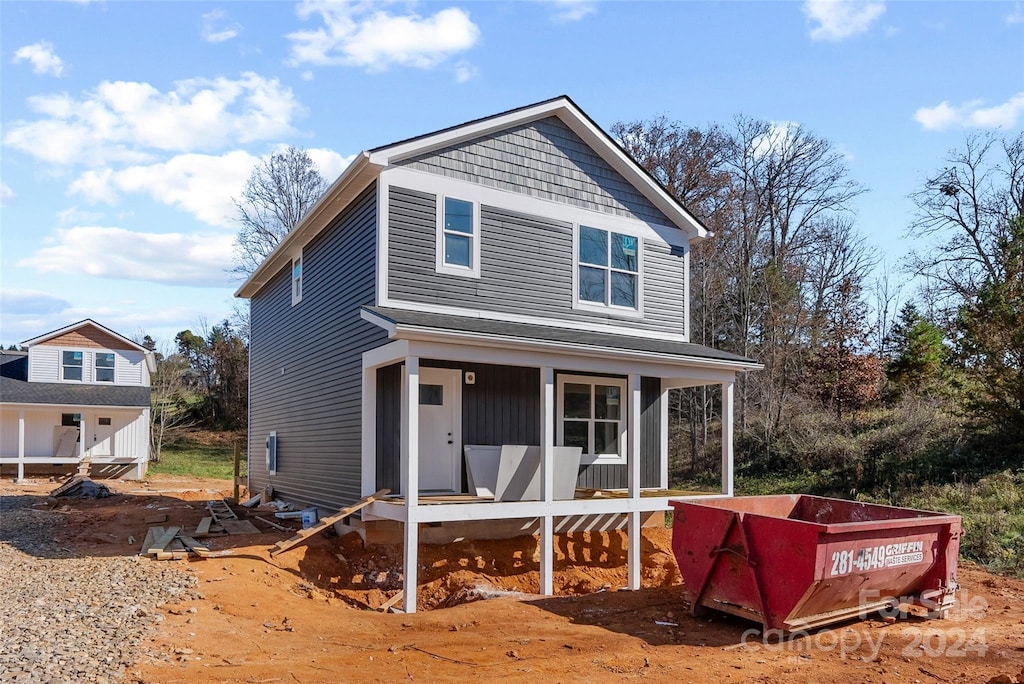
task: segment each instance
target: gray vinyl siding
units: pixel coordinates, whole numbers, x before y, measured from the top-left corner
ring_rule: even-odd
[[[389,190],[389,236],[388,279],[389,296],[396,300],[547,317],[564,320],[620,325],[682,334],[685,330],[685,250],[644,240],[643,260],[644,320],[614,314],[573,309],[573,236],[570,224],[485,205],[480,208],[481,276],[476,278],[437,273],[435,267],[437,199],[433,194],[391,186]]]
[[[361,353],[386,342],[386,332],[360,318],[359,306],[373,304],[375,279],[376,186],[371,186],[326,229],[303,248],[303,299],[295,307],[291,303],[290,265],[285,267],[251,299],[249,487],[257,491],[271,483],[282,500],[334,510],[359,498],[361,494]],[[269,477],[265,467],[265,441],[270,431],[278,431],[277,474]]]
[[[540,370],[533,368],[425,360],[420,363],[425,367],[455,368],[476,373],[476,384],[463,386],[463,443],[486,445],[519,444],[540,445]],[[395,491],[400,491],[400,397],[402,365],[397,364],[378,369],[377,430],[377,488],[385,487]],[[660,379],[644,377],[641,382],[641,488],[659,487],[661,480],[660,447]],[[625,465],[581,465],[578,487],[614,489],[627,487],[627,470]],[[467,488],[463,461],[463,492]]]
[[[669,219],[557,117],[553,116],[498,132],[402,161],[398,165],[576,206],[590,210],[634,218],[666,225],[673,225]]]

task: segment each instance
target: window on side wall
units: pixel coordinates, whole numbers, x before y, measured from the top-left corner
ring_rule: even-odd
[[[302,298],[302,276],[303,264],[302,253],[292,259],[292,265],[291,278],[292,286],[291,290],[292,298],[292,305],[299,303]]]
[[[577,301],[581,308],[604,307],[633,311],[639,311],[640,291],[640,241],[638,237],[580,225],[578,235],[577,264]]]
[[[438,214],[436,271],[440,273],[473,277],[479,277],[480,273],[479,259],[480,255],[478,206],[473,202],[450,197],[441,196]]]
[[[621,379],[566,375],[559,375],[557,385],[557,443],[562,446],[577,446],[582,448],[583,463],[625,464],[625,414],[626,381]]]
[[[76,381],[81,382],[83,379],[83,361],[84,355],[82,351],[62,351],[62,379],[66,381]]]
[[[97,352],[95,355],[95,380],[98,382],[106,382],[113,383],[115,379],[115,357],[114,353],[109,353]]]

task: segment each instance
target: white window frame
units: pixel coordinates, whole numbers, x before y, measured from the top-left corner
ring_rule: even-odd
[[[84,350],[74,349],[60,349],[60,381],[70,383],[84,383],[86,376],[86,359],[88,355]],[[67,367],[76,367],[74,366],[67,366],[64,362],[64,353],[75,353],[81,353],[82,360],[81,367],[82,374],[80,379],[68,379],[65,377],[64,370]]]
[[[117,358],[116,353],[108,351],[97,351],[93,353],[93,379],[96,384],[116,384],[116,372]],[[99,371],[101,367],[98,364],[98,356],[102,354],[108,354],[113,357],[113,365],[109,367],[112,373],[112,378],[108,381],[99,379]],[[108,367],[105,366],[101,368],[107,369]]]
[[[302,250],[300,250],[297,255],[293,256],[291,262],[290,280],[291,282],[291,302],[293,306],[302,301],[303,287],[304,267]],[[299,268],[299,275],[296,279],[295,272],[296,264]]]
[[[435,267],[436,273],[466,277],[479,278],[481,274],[480,263],[480,245],[481,241],[480,218],[480,202],[455,195],[436,194],[436,214]],[[457,231],[445,231],[445,199],[452,199],[470,204],[472,208],[472,233],[468,234]],[[470,267],[445,263],[444,245],[446,233],[450,233],[471,239],[470,262]]]
[[[642,319],[644,315],[644,237],[634,232],[615,228],[603,227],[599,221],[593,223],[573,223],[572,291],[573,309],[598,312],[624,318]],[[608,274],[605,304],[579,299],[580,243],[580,227],[586,227],[606,231],[609,235],[609,244],[608,265],[604,267],[581,264],[595,268],[603,268]],[[627,307],[611,304],[611,272],[618,270],[611,267],[610,241],[613,234],[625,235],[637,239],[637,276],[636,308]]]
[[[558,374],[556,385],[556,398],[557,426],[556,445],[564,446],[564,384],[587,384],[591,386],[591,416],[594,411],[594,385],[618,386],[620,390],[620,409],[618,447],[618,454],[598,454],[583,452],[581,460],[582,465],[600,464],[605,465],[623,465],[627,463],[626,455],[628,396],[627,379],[586,375]],[[594,444],[594,426],[596,422],[611,422],[590,417],[588,421],[588,443],[592,448]]]

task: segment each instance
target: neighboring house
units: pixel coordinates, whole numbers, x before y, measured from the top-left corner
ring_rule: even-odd
[[[721,386],[724,414],[721,493],[732,494],[733,387],[736,373],[761,367],[751,360],[689,342],[688,280],[690,245],[709,233],[566,96],[374,149],[359,155],[312,210],[237,291],[251,302],[249,453],[250,489],[272,485],[283,499],[333,510],[385,487],[400,497],[363,508],[361,524],[387,519],[404,523],[406,610],[415,610],[416,557],[420,525],[512,520],[536,521],[541,534],[541,592],[551,594],[554,529],[585,529],[595,521],[626,520],[629,534],[629,585],[639,587],[640,516],[669,509],[668,486],[668,389],[712,384]],[[575,489],[621,490],[620,496],[571,496]],[[571,473],[568,491],[557,481],[567,462]],[[510,495],[509,473],[520,482],[519,497]],[[505,495],[474,496],[504,486]],[[525,454],[511,445],[533,445]]]
[[[86,319],[22,343],[28,352],[0,351],[0,465],[17,467],[17,477],[22,480],[27,466],[65,466],[89,461],[93,474],[139,480],[145,475],[149,450],[150,408],[150,374],[156,369],[153,354],[141,346],[91,320]]]

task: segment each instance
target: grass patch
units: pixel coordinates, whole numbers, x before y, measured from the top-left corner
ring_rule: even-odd
[[[233,446],[220,444],[202,444],[186,438],[163,446],[160,462],[150,463],[149,472],[159,474],[233,480]],[[245,476],[247,471],[245,454],[243,450],[240,475]]]

